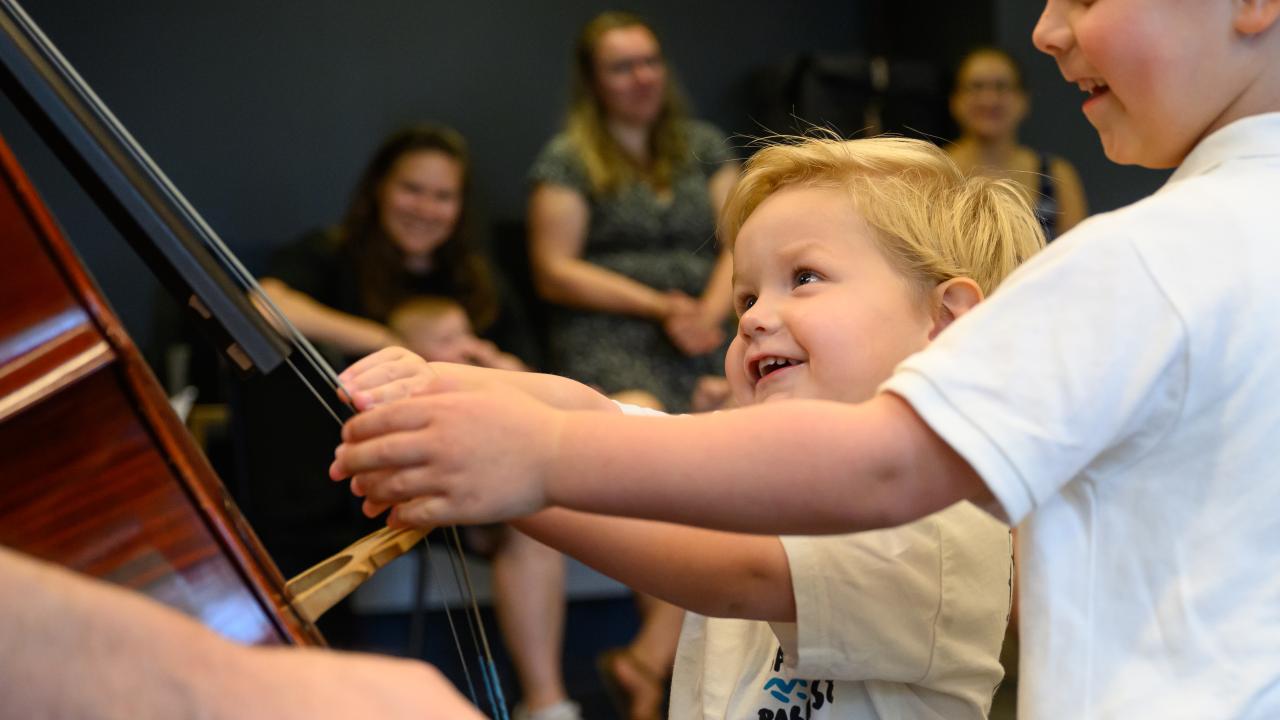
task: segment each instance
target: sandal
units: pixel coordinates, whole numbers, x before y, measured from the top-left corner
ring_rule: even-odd
[[[607,650],[599,655],[596,660],[597,670],[614,705],[619,717],[628,720],[661,720],[666,716],[663,712],[669,685],[668,676],[655,671],[640,659],[627,646]],[[625,665],[640,682],[644,692],[636,692],[637,688],[624,683],[615,666],[620,664]],[[652,708],[636,707],[636,701],[649,692],[657,699]]]

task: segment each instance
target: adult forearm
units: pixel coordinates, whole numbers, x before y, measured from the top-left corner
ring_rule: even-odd
[[[964,461],[931,432],[903,401],[888,394],[859,405],[811,401],[786,402],[699,416],[651,418],[569,415],[561,432],[558,450],[545,484],[550,503],[584,511],[661,520],[733,531],[784,534],[844,533],[902,524],[981,493],[984,486]]]
[[[333,309],[300,292],[278,282],[270,283],[264,281],[263,286],[270,298],[302,335],[311,340],[330,344],[349,354],[358,355],[370,353],[396,343],[396,335],[386,326],[380,323]]]
[[[248,647],[229,642],[185,615],[137,594],[34,561],[0,547],[0,695],[0,716],[19,718],[75,718],[79,720],[133,720],[141,718],[224,720],[337,720],[372,717],[388,720],[479,720],[483,717],[436,670],[419,662],[317,649]]]
[[[718,258],[700,300],[702,314],[707,323],[714,324],[719,324],[727,317],[732,310],[733,300],[732,285],[733,265],[731,252],[723,251]]]
[[[658,319],[668,314],[669,302],[665,294],[618,273],[577,258],[561,258],[550,267],[543,268],[539,273],[538,288],[543,298],[550,302],[580,309]]]
[[[553,508],[511,523],[524,533],[571,556],[634,589],[707,616],[789,621],[794,619],[795,611],[789,568],[782,545],[774,536],[750,536],[652,521],[604,516]]]
[[[4,670],[0,674],[0,693],[6,712],[14,717],[70,717],[92,719],[159,717],[197,717],[208,700],[190,680],[194,677],[216,678],[231,646],[181,614],[119,589],[79,578],[66,571],[39,563],[0,548],[0,607],[5,608],[0,635],[0,657],[4,658]]]

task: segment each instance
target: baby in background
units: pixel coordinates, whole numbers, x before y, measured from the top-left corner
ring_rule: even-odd
[[[391,314],[388,324],[403,340],[406,347],[427,360],[463,364],[496,369],[519,371],[528,369],[516,356],[503,352],[494,344],[475,335],[466,312],[459,303],[449,298],[438,296],[418,296],[399,305]]]

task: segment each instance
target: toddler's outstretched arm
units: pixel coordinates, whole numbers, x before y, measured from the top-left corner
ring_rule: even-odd
[[[794,622],[796,613],[789,562],[782,544],[776,536],[738,534],[644,520],[603,516],[554,508],[512,522],[513,526],[528,535],[567,554],[637,590],[702,615],[770,621]]]

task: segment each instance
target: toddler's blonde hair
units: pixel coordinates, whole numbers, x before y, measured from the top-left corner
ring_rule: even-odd
[[[988,296],[1012,270],[1044,246],[1044,234],[1023,191],[1012,181],[975,176],[966,178],[946,153],[927,141],[893,137],[844,140],[824,138],[791,138],[760,150],[748,161],[720,216],[720,236],[731,248],[744,222],[768,196],[785,187],[830,187],[846,191],[855,208],[874,230],[878,245],[891,264],[925,294],[939,284],[955,277],[971,277]]]

